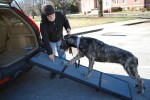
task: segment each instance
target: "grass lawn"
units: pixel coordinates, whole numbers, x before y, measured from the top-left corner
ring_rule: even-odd
[[[78,28],[90,26],[103,24],[110,23],[118,22],[122,21],[133,20],[138,18],[131,17],[127,18],[129,17],[117,18],[111,18],[97,17],[80,17],[76,16],[74,17],[68,17],[68,19],[70,23],[72,30],[74,28]],[[41,18],[39,17],[35,17],[35,19],[32,19],[36,22],[40,22]]]
[[[72,17],[68,18],[68,19],[70,23],[72,28],[77,28],[89,26],[98,25],[102,24],[111,23],[123,21],[132,20],[137,18],[109,18],[95,17],[86,17],[80,18],[82,17],[78,18],[80,17],[73,17],[71,18]]]

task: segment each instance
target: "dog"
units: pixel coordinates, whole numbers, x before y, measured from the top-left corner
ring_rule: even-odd
[[[138,59],[131,53],[130,52],[117,47],[109,45],[99,40],[93,38],[87,37],[81,37],[70,35],[66,35],[62,41],[60,48],[64,50],[65,51],[69,49],[70,47],[74,47],[78,49],[78,53],[71,61],[62,63],[66,66],[72,64],[73,64],[82,57],[86,56],[88,58],[89,62],[88,72],[84,74],[85,79],[86,78],[90,77],[91,74],[93,69],[94,61],[103,62],[117,63],[122,65],[125,70],[130,77],[137,81],[137,84],[135,86],[139,89],[138,93],[140,94],[144,94],[144,92],[145,88],[144,83],[140,77],[138,73],[137,66],[138,68]]]

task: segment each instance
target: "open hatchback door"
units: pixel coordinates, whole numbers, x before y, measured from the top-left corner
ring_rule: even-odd
[[[14,0],[0,0],[0,88],[10,81],[17,78],[18,77],[26,70],[31,68],[32,66],[27,62],[31,57],[37,53],[40,47],[40,38],[39,40],[40,34],[39,29],[37,25],[28,17],[20,10],[15,7],[11,7],[11,3],[14,2],[18,3]]]

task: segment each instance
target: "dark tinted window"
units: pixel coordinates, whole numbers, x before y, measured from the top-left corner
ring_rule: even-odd
[[[23,22],[19,19],[14,16],[9,16],[9,17],[11,24],[11,25],[16,26],[24,26]]]

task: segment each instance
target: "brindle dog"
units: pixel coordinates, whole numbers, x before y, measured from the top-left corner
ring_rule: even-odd
[[[144,94],[144,88],[145,90],[144,84],[138,73],[137,69],[138,63],[138,59],[131,53],[125,50],[118,48],[117,47],[106,44],[103,42],[99,40],[93,38],[85,37],[70,36],[66,35],[62,41],[61,45],[60,46],[61,49],[65,50],[65,51],[71,47],[79,48],[78,49],[78,54],[69,62],[68,63],[64,62],[65,67],[66,66],[70,64],[74,64],[77,60],[84,56],[86,56],[89,60],[89,62],[88,73],[84,74],[84,77],[87,78],[90,76],[93,69],[93,67],[94,61],[103,62],[118,63],[122,65],[129,76],[137,81],[137,85],[135,86],[139,89],[138,93],[140,94]]]

